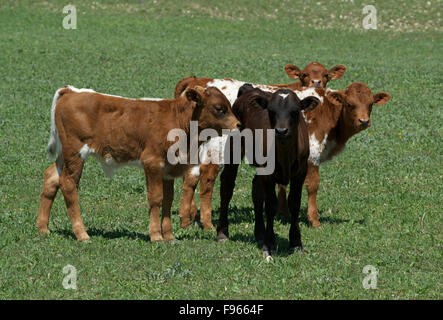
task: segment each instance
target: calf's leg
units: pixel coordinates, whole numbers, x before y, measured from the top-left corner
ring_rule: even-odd
[[[144,168],[145,172],[147,187],[147,198],[149,206],[150,219],[149,228],[149,233],[151,242],[163,241],[163,237],[161,232],[160,217],[160,209],[162,204],[163,198],[163,180],[162,178],[163,174],[161,168],[151,167],[145,164]]]
[[[286,186],[282,185],[278,185],[278,213],[287,218],[289,217],[288,210],[288,206],[286,194]]]
[[[171,212],[171,208],[174,196],[174,180],[163,180],[163,189],[162,212],[162,236],[165,241],[173,241],[174,237],[172,231],[171,218],[170,216]]]
[[[60,178],[57,169],[56,162],[49,167],[45,170],[44,177],[43,187],[42,189],[40,206],[37,220],[36,225],[38,229],[40,234],[50,234],[48,227],[50,215],[50,211],[58,190],[60,186]]]
[[[265,258],[271,255],[275,252],[275,235],[273,227],[275,215],[277,210],[278,202],[275,192],[275,183],[270,182],[265,180],[261,177],[263,179],[262,184],[264,186],[265,198],[266,225],[265,230],[265,235],[263,245],[263,252]]]
[[[188,227],[195,218],[195,214],[196,210],[194,198],[195,189],[197,185],[199,180],[199,176],[191,173],[193,166],[186,171],[186,172],[183,178],[183,192],[180,205],[179,214],[181,221],[181,227],[184,228]]]
[[[264,187],[262,184],[262,180],[259,176],[255,175],[252,184],[252,197],[254,208],[255,222],[254,229],[254,233],[256,241],[260,242],[264,240],[265,228],[263,215],[264,195]]]
[[[219,166],[215,164],[205,164],[200,166],[200,219],[204,230],[215,230],[215,229],[212,223],[212,209],[211,204],[214,185],[217,177],[220,170]]]
[[[291,179],[290,191],[289,196],[289,209],[291,216],[291,224],[289,234],[289,248],[291,254],[297,249],[302,251],[302,246],[301,235],[299,225],[299,215],[301,203],[302,190],[305,176],[305,173],[300,176]]]
[[[225,165],[220,178],[220,195],[221,199],[220,206],[220,214],[219,221],[217,229],[217,241],[226,241],[229,237],[228,224],[229,226],[228,215],[228,210],[230,201],[232,197],[235,185],[235,181],[237,174],[239,164],[228,164]]]
[[[83,160],[79,157],[75,157],[70,159],[65,158],[65,159],[60,177],[60,188],[63,194],[68,213],[72,223],[73,231],[78,241],[86,241],[90,239],[81,217],[78,200],[78,188],[83,168]]]
[[[308,162],[308,170],[305,181],[306,187],[308,194],[308,209],[307,216],[310,223],[312,227],[320,227],[321,225],[319,221],[318,215],[318,211],[316,199],[319,186],[319,167],[312,164],[312,163]]]

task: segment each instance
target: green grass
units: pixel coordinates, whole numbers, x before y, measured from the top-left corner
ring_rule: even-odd
[[[235,4],[197,0],[179,6],[174,0],[119,3],[115,1],[69,1],[77,6],[78,30],[64,30],[62,26],[64,1],[0,1],[0,299],[411,299],[442,299],[442,149],[442,52],[441,1],[424,2],[408,1],[376,1],[379,29],[367,31],[361,28],[363,1],[338,1],[334,4],[323,0],[291,2],[242,0]],[[147,241],[149,221],[143,173],[134,168],[124,168],[111,181],[104,176],[96,160],[88,160],[81,180],[80,203],[83,218],[91,236],[89,244],[75,241],[62,197],[58,195],[53,207],[50,225],[51,235],[41,238],[35,226],[44,169],[50,165],[45,152],[50,126],[50,106],[55,89],[67,84],[128,97],[172,97],[175,84],[185,76],[226,77],[258,83],[289,83],[283,69],[284,64],[295,63],[300,67],[317,60],[329,67],[344,63],[349,71],[339,80],[329,84],[334,89],[343,88],[353,81],[364,81],[374,92],[385,91],[393,96],[389,104],[374,108],[371,128],[353,138],[343,153],[321,167],[321,183],[318,201],[323,226],[320,230],[308,227],[306,217],[306,193],[303,194],[301,230],[305,251],[288,256],[288,224],[278,218],[276,224],[278,251],[273,263],[266,263],[253,237],[253,214],[250,192],[253,169],[242,164],[230,210],[231,240],[223,244],[216,243],[215,234],[202,231],[198,226],[180,230],[178,212],[182,180],[177,180],[172,222],[177,244],[153,244]],[[365,290],[362,285],[364,265],[374,265],[379,271],[377,290]],[[62,268],[69,263],[78,269],[77,290],[64,290]],[[219,184],[218,180],[213,200],[214,220],[219,217]]]

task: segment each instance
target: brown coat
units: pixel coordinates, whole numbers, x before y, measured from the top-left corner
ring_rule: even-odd
[[[171,129],[182,129],[189,139],[189,124],[191,120],[198,121],[199,129],[212,128],[220,134],[222,129],[235,129],[240,124],[232,113],[230,103],[217,88],[196,88],[187,90],[186,95],[178,99],[153,101],[138,99],[130,99],[97,93],[91,90],[81,90],[71,87],[65,87],[56,92],[53,103],[51,136],[48,148],[49,154],[58,160],[46,170],[37,227],[41,233],[49,233],[48,226],[50,209],[59,187],[62,191],[77,240],[88,240],[89,238],[81,218],[78,203],[78,187],[84,163],[89,154],[95,155],[101,162],[105,172],[111,175],[113,170],[125,165],[136,165],[144,170],[147,182],[147,194],[150,210],[150,241],[173,240],[172,229],[170,221],[170,210],[173,194],[173,179],[184,174],[189,165],[180,163],[173,165],[167,161],[167,149],[176,141],[168,141],[167,136]],[[163,205],[163,216],[160,224],[159,211]]]

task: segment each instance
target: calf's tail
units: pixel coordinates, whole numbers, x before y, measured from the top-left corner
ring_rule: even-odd
[[[49,158],[54,161],[61,152],[61,144],[59,139],[58,132],[55,122],[55,111],[57,102],[61,96],[68,92],[72,91],[69,86],[65,86],[65,87],[58,89],[55,93],[52,104],[51,111],[51,125],[50,136],[47,149]]]

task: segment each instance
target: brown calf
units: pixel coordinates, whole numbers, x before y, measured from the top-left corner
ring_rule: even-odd
[[[296,66],[292,64],[287,64],[284,69],[288,76],[294,79],[300,79],[300,82],[293,83],[290,89],[294,90],[298,90],[304,87],[309,87],[326,88],[326,84],[331,80],[336,80],[340,78],[345,72],[347,68],[343,65],[338,65],[334,67],[328,71],[323,65],[317,62],[312,62],[306,66],[302,71]]]
[[[49,233],[48,226],[51,207],[59,187],[63,194],[76,238],[80,241],[89,239],[80,214],[78,199],[78,189],[84,163],[89,154],[94,154],[100,161],[105,172],[111,176],[113,170],[125,165],[136,165],[144,170],[147,186],[147,197],[150,213],[149,233],[151,241],[173,240],[170,212],[173,196],[173,188],[174,178],[182,175],[189,168],[188,164],[171,164],[167,159],[168,148],[176,141],[168,141],[167,136],[171,129],[181,129],[186,133],[188,145],[194,137],[189,137],[190,120],[198,121],[198,130],[213,128],[220,134],[223,129],[236,129],[240,124],[231,111],[231,105],[224,95],[216,88],[200,88],[188,89],[184,96],[174,100],[163,100],[131,99],[101,94],[88,89],[77,89],[72,86],[58,89],[53,99],[51,134],[47,152],[57,161],[45,171],[43,188],[37,226],[41,234]],[[159,215],[162,206],[161,223]]]
[[[305,113],[305,117],[308,127],[310,143],[310,154],[308,164],[308,171],[305,182],[308,193],[308,219],[313,227],[319,227],[320,223],[318,219],[318,210],[316,200],[319,183],[319,167],[321,163],[331,159],[343,150],[347,141],[354,135],[361,131],[366,129],[371,125],[370,116],[373,106],[383,105],[390,100],[391,96],[384,92],[372,94],[370,89],[364,83],[358,82],[354,82],[344,90],[340,91],[328,91],[322,104],[315,109]],[[280,196],[279,200],[283,200]]]
[[[310,96],[301,101],[293,91],[286,89],[282,89],[273,93],[265,92],[246,83],[239,91],[239,97],[233,106],[233,111],[242,124],[242,130],[252,130],[254,143],[256,142],[255,131],[273,129],[275,133],[275,139],[274,143],[266,139],[258,140],[258,145],[254,144],[254,148],[262,146],[262,150],[268,150],[268,144],[274,148],[275,154],[275,169],[268,174],[256,174],[253,180],[252,190],[255,218],[255,236],[258,241],[263,240],[263,250],[265,257],[270,256],[275,249],[275,235],[273,229],[273,224],[277,206],[277,198],[275,192],[276,184],[291,185],[291,191],[289,195],[290,202],[291,224],[289,235],[290,251],[302,248],[301,237],[298,222],[302,188],[307,171],[307,162],[309,154],[309,141],[307,128],[301,111],[314,108],[320,103],[319,99]],[[221,185],[220,189],[221,203],[217,238],[220,242],[228,238],[228,208],[233,192],[238,168],[238,164],[229,163],[225,165],[220,181]],[[248,159],[251,164],[257,167],[261,166],[256,162],[255,153],[252,159]],[[266,228],[263,217],[263,205],[266,212]]]

